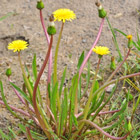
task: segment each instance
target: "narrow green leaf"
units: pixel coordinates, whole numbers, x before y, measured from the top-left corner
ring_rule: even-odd
[[[32,63],[32,68],[34,79],[35,82],[37,78],[37,72],[36,59],[36,54],[34,54],[34,57]]]
[[[84,59],[84,51],[83,51],[80,57],[77,65],[77,69],[79,70]]]
[[[0,83],[1,93],[2,99],[6,107],[11,114],[17,118],[18,118],[23,121],[26,122],[26,121],[19,116],[11,109],[6,100],[3,90],[3,85],[1,80]]]
[[[36,58],[36,54],[34,54],[34,57],[32,63],[32,69],[34,80],[35,82],[37,78],[37,69]],[[37,96],[39,100],[39,102],[43,108],[43,104],[40,92],[40,89],[38,85],[37,92]]]
[[[61,96],[62,90],[65,80],[66,73],[66,69],[65,67],[63,74],[61,81],[61,82],[59,90],[59,96]]]
[[[16,13],[11,12],[6,15],[1,17],[0,20],[1,21],[14,14]]]
[[[74,114],[75,104],[74,103],[75,99],[75,95],[78,87],[78,83],[79,73],[78,73],[73,77],[72,82],[70,89],[70,113],[69,124],[70,128],[69,126],[70,133],[71,135],[72,126],[73,122],[73,118],[72,117]]]
[[[14,84],[15,83],[10,82],[11,85],[21,94],[24,98],[25,99],[32,105],[32,103],[28,96],[27,95],[27,94],[22,91],[19,87]]]
[[[114,28],[115,31],[117,31],[126,37],[128,35],[118,29]],[[133,40],[133,44],[140,52],[140,46],[138,46]]]
[[[104,125],[110,122],[115,119],[120,115],[123,114],[127,106],[127,102],[126,99],[125,99],[122,104],[121,109],[120,111],[115,113],[113,116],[103,123],[103,125]]]
[[[90,117],[90,114],[97,110],[102,103],[103,100],[105,95],[105,92],[102,92],[102,94],[98,101],[96,103],[97,96],[95,96],[95,100],[93,100],[93,103],[89,112],[88,117]]]
[[[9,127],[8,128],[9,130],[12,134],[15,139],[17,138],[17,137],[14,131]]]
[[[67,93],[68,91],[66,87],[64,90],[64,98],[62,102],[62,106],[61,109],[62,107],[61,111],[59,124],[60,130],[59,129],[61,136],[63,132],[64,123],[65,119],[67,122],[66,118],[67,120],[68,106],[68,100]]]
[[[73,123],[76,127],[78,130],[78,124],[77,119],[73,113],[72,116]]]
[[[90,61],[88,61],[88,68],[87,73],[86,77],[87,75],[86,82],[86,86],[83,93],[81,98],[84,96],[88,89],[89,84],[90,80]]]
[[[81,95],[81,78],[79,79],[78,88],[78,101],[80,101]]]
[[[111,94],[109,96],[105,102],[105,103],[102,104],[101,107],[97,108],[97,110],[95,114],[92,118],[92,121],[95,119],[98,114],[105,106],[110,100],[114,93],[117,87],[117,83],[112,90]],[[103,101],[104,97],[104,95],[102,100],[101,98],[101,101]],[[105,93],[105,92],[104,91],[104,93]],[[100,102],[100,104],[101,104],[101,103]]]
[[[108,17],[106,17],[107,22],[112,33],[114,40],[115,46],[119,55],[120,59],[119,57],[119,61],[122,61],[123,59],[121,52],[119,48],[119,47],[116,37],[114,30],[111,25],[109,21]]]
[[[4,134],[2,130],[0,128],[0,137],[1,135],[0,139],[1,137],[2,139],[3,140],[7,139],[5,140],[11,140],[11,138],[5,134]]]
[[[38,133],[31,130],[30,133],[31,131],[32,137],[36,140],[43,140],[47,139],[47,138]],[[19,124],[19,126],[20,130],[24,133],[26,133],[26,126],[25,126],[21,124]]]
[[[57,108],[56,103],[57,97],[58,87],[58,83],[57,81],[53,89],[51,97],[51,103],[50,101],[51,105],[51,109],[55,118],[56,121],[57,119]]]

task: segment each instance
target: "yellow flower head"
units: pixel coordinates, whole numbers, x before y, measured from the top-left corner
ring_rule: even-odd
[[[59,9],[53,12],[53,13],[55,20],[56,22],[56,20],[60,21],[64,21],[62,22],[65,23],[65,20],[70,21],[76,18],[76,16],[74,12],[69,9]]]
[[[132,40],[132,35],[128,35],[126,36],[128,40]]]
[[[28,48],[27,45],[28,47],[28,43],[26,41],[20,40],[16,40],[14,41],[10,43],[9,42],[8,49],[13,50],[13,52],[19,51],[18,52],[27,48]]]
[[[93,48],[93,52],[95,52],[97,54],[103,56],[101,55],[106,55],[110,53],[109,48],[102,46],[95,46],[95,48]]]

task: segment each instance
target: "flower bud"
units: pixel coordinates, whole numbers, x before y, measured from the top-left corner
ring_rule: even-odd
[[[127,35],[128,43],[128,48],[132,48],[133,43],[132,39],[132,35]]]
[[[105,18],[107,14],[107,13],[99,2],[97,2],[95,3],[98,8],[98,14],[100,18]]]
[[[49,35],[53,35],[56,34],[56,30],[54,22],[54,18],[52,14],[49,19],[50,21],[47,31]]]
[[[6,71],[6,76],[10,77],[12,73],[11,68],[8,68]]]
[[[49,35],[53,35],[56,34],[56,30],[55,26],[49,26],[47,30],[47,31]]]
[[[132,131],[132,126],[130,120],[129,121],[127,125],[128,130],[129,132]]]
[[[111,59],[110,69],[113,70],[115,70],[116,69],[115,58],[116,57],[112,56]]]
[[[41,0],[37,2],[36,8],[40,10],[42,10],[44,7],[44,2],[43,4],[42,0]]]

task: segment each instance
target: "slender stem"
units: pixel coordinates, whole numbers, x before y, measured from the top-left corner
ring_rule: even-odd
[[[49,126],[46,126],[48,124],[44,123],[44,122],[41,117],[37,106],[36,97],[36,93],[39,82],[44,70],[49,58],[52,45],[53,41],[53,36],[51,36],[51,39],[47,54],[46,55],[45,59],[40,71],[39,72],[38,77],[37,75],[37,79],[34,86],[33,95],[33,104],[36,116],[37,117],[40,124],[43,130],[50,140],[50,134],[49,134],[47,129],[46,131],[46,127],[48,127],[49,130]]]
[[[42,10],[40,10],[40,20],[44,31],[45,35],[48,45],[50,44],[50,39],[45,26],[43,18]],[[52,51],[51,49],[49,59],[48,72],[48,76],[47,83],[50,83],[51,79],[51,74],[52,60]]]
[[[107,82],[110,81],[119,69],[124,63],[128,57],[130,53],[131,50],[130,47],[127,53],[127,54],[123,60],[120,64],[110,76],[107,81]]]
[[[57,81],[57,65],[58,51],[59,47],[62,35],[63,27],[64,27],[64,23],[62,22],[61,30],[60,31],[57,43],[55,51],[54,62],[54,85]]]
[[[27,136],[29,139],[29,140],[33,140],[30,130],[27,126],[26,128]]]
[[[110,114],[115,113],[120,111],[122,109],[118,109],[118,110],[107,111],[103,112],[99,112],[98,115]],[[78,118],[83,115],[83,112],[82,112],[78,114],[74,116],[76,116],[76,118]],[[95,113],[91,113],[91,116],[95,115]]]
[[[108,137],[114,140],[123,140],[127,138],[127,137],[130,133],[129,131],[125,136],[121,137],[116,137],[112,136],[108,133],[104,131],[104,130],[94,123],[89,120],[83,120],[79,122],[83,123],[81,122],[83,122],[90,125],[94,127],[103,134]]]
[[[17,108],[10,105],[9,106],[10,108],[15,111],[19,112],[24,115],[30,117],[30,115],[22,110]],[[5,105],[3,101],[0,101],[0,104]]]
[[[27,88],[30,95],[31,100],[32,98],[33,91],[31,86],[29,82],[23,67],[20,56],[20,52],[18,52],[18,58],[22,72],[24,78],[25,84]]]
[[[94,42],[92,47],[85,58],[80,68],[79,73],[79,79],[80,77],[82,72],[85,65],[89,58],[91,54],[93,49],[97,43],[101,35],[102,30],[104,22],[104,18],[102,18],[102,19],[98,33],[97,37],[96,38],[95,42]]]
[[[51,76],[52,62],[52,51],[51,49],[49,59],[48,70],[47,83],[46,90],[47,88],[46,93],[46,100],[47,106],[51,107],[50,106],[50,102],[48,92],[48,84],[49,84],[51,80]],[[49,47],[50,43],[50,39],[45,26],[43,17],[42,10],[40,10],[40,19],[42,26],[42,27],[44,31],[45,36]],[[50,114],[48,109],[47,108],[47,114],[49,118],[50,116]]]
[[[16,89],[12,87],[13,90],[20,100],[25,106],[26,104],[24,100],[17,90]],[[29,109],[33,112],[34,112],[33,108],[29,107]],[[11,82],[12,82],[10,78],[11,77],[8,77],[8,81]]]

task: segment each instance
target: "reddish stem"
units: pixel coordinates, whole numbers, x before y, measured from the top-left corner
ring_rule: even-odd
[[[40,124],[44,131],[45,130],[46,130],[45,124],[41,117],[40,118],[40,114],[37,107],[36,97],[36,93],[39,82],[45,68],[49,58],[51,50],[53,40],[53,36],[51,36],[51,39],[47,54],[46,55],[44,62],[41,68],[41,70],[40,70],[35,83],[33,91],[33,105],[35,112],[37,118]]]
[[[46,29],[45,26],[42,13],[42,10],[40,10],[40,20],[45,34],[46,39],[48,43],[49,46],[50,43],[50,39]],[[52,51],[50,51],[49,61],[48,70],[48,75],[47,84],[50,83],[51,79],[51,75],[52,61]]]
[[[112,136],[108,133],[104,131],[104,130],[94,123],[88,120],[83,120],[80,122],[84,122],[94,127],[103,134],[108,137],[114,140],[123,140],[127,138],[127,137],[130,133],[129,131],[125,136],[121,137],[116,137]]]
[[[102,112],[99,112],[98,115],[109,114],[119,112],[121,109],[117,110],[109,111]],[[76,115],[75,114],[76,118],[77,118],[83,115],[83,112],[80,113]],[[95,113],[92,113],[91,116],[95,115]]]
[[[27,113],[20,109],[14,107],[10,105],[9,106],[11,109],[21,113],[22,114],[26,116],[30,117],[30,114]],[[0,104],[5,105],[3,101],[0,101]]]
[[[30,140],[33,140],[32,136],[30,132],[30,130],[27,126],[26,129],[26,131],[28,136],[27,137],[29,136]]]
[[[104,22],[104,18],[102,18],[102,19],[98,33],[97,37],[96,38],[95,42],[94,42],[92,47],[85,58],[80,68],[79,73],[79,80],[81,75],[81,74],[85,65],[89,58],[91,54],[93,49],[97,43],[101,35],[102,30]]]

